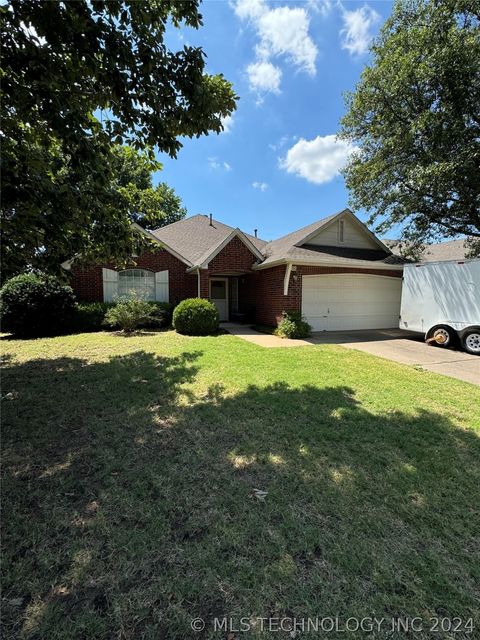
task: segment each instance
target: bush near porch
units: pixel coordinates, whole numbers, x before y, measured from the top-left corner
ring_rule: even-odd
[[[302,317],[299,311],[290,310],[292,311],[283,311],[282,316],[273,334],[283,338],[294,339],[300,339],[307,338],[311,333],[311,327]]]
[[[210,335],[218,331],[219,325],[219,314],[218,310],[214,304],[206,299],[198,298],[190,298],[182,301],[176,306],[173,312],[173,325],[177,332],[187,335],[197,336]]]

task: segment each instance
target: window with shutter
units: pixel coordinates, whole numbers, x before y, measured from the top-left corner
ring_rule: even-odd
[[[155,300],[161,302],[169,302],[169,274],[168,270],[164,270],[166,271],[155,272],[155,287],[156,291]]]
[[[151,301],[155,301],[155,280],[154,273],[150,271],[142,269],[126,269],[118,273],[118,297],[137,297]]]
[[[113,302],[118,295],[118,272],[103,267],[103,296],[104,302]]]
[[[169,301],[169,289],[168,270],[154,273],[150,271],[142,269],[128,269],[118,272],[104,268],[103,271],[103,289],[105,302],[111,302],[118,298],[138,297],[150,301]]]

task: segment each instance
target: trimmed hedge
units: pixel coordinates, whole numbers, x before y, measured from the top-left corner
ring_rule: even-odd
[[[5,283],[0,291],[0,314],[2,330],[24,337],[48,336],[63,333],[68,329],[73,319],[75,308],[75,298],[72,288],[55,277],[31,273],[18,275],[12,278]]]
[[[303,320],[300,313],[296,311],[282,311],[282,318],[278,323],[277,329],[275,331],[275,335],[283,338],[300,339],[308,337],[311,332],[311,327],[307,322]]]
[[[177,332],[182,334],[199,336],[213,334],[218,330],[219,324],[219,314],[215,305],[207,300],[199,298],[192,298],[184,300],[178,304],[173,313],[173,325]]]

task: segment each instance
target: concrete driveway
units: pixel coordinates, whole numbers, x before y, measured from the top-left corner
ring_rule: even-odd
[[[392,329],[368,331],[333,332],[314,333],[310,341],[316,344],[339,344],[347,348],[355,349],[404,364],[422,367],[424,369],[472,383],[480,385],[480,357],[468,354],[460,350],[448,349],[428,345],[424,342],[422,334]]]
[[[355,349],[407,365],[417,366],[430,371],[480,385],[480,357],[471,355],[458,350],[446,349],[425,344],[421,334],[393,329],[332,332],[319,332],[313,333],[311,338],[304,340],[285,340],[271,335],[260,333],[247,326],[229,323],[224,326],[229,332],[248,341],[267,348],[284,347],[296,347],[315,344],[337,344],[350,349]]]

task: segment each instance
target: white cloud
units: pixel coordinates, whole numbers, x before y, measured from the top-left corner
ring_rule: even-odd
[[[230,133],[232,129],[234,123],[234,119],[232,114],[221,118],[221,122],[223,126],[223,133]]]
[[[315,184],[322,184],[335,178],[346,164],[351,153],[355,151],[356,147],[350,143],[339,139],[334,135],[327,135],[322,137],[318,136],[312,140],[301,139],[289,149],[285,157],[280,160],[280,166],[290,173],[298,175]]]
[[[283,135],[276,143],[272,143],[267,146],[274,151],[278,151],[284,147],[289,142],[298,140],[298,136],[293,136]]]
[[[228,172],[232,170],[232,169],[231,165],[224,161],[219,160],[217,157],[209,157],[208,160],[209,167],[214,170],[221,170],[226,171]]]
[[[252,187],[261,191],[264,192],[267,190],[269,185],[267,183],[263,182],[258,182],[256,181],[252,183]]]
[[[331,11],[333,7],[333,0],[307,0],[307,5],[309,9],[318,13],[323,17],[326,17]]]
[[[341,45],[343,49],[348,50],[351,55],[361,55],[367,52],[371,41],[373,37],[372,28],[380,21],[380,15],[367,4],[362,7],[352,11],[343,11],[343,19],[344,27],[340,32],[342,39]]]
[[[280,93],[280,85],[282,74],[281,70],[277,67],[269,62],[257,62],[249,65],[248,66],[246,71],[249,79],[250,88],[260,93],[265,92]]]
[[[257,53],[261,59],[268,59],[273,56],[285,56],[293,64],[310,75],[316,75],[315,63],[318,52],[317,48],[308,33],[310,21],[309,16],[305,8],[284,6],[269,10],[260,16],[256,25],[260,38],[260,42],[257,47]]]
[[[233,5],[234,10],[237,16],[242,20],[247,19],[252,19],[260,17],[267,9],[266,5],[264,0],[237,0]]]
[[[278,93],[280,89],[281,70],[270,62],[271,58],[282,57],[298,69],[307,73],[312,76],[316,73],[316,59],[319,51],[309,34],[310,18],[308,11],[303,7],[282,6],[271,9],[264,0],[238,0],[234,5],[235,14],[241,19],[249,21],[255,30],[259,39],[255,49],[257,61],[248,66],[247,71],[260,65],[270,65],[270,70],[275,69],[277,70],[273,92]],[[250,87],[258,92],[260,86],[250,83]],[[265,90],[272,91],[269,84]],[[253,75],[248,72],[249,78]]]

